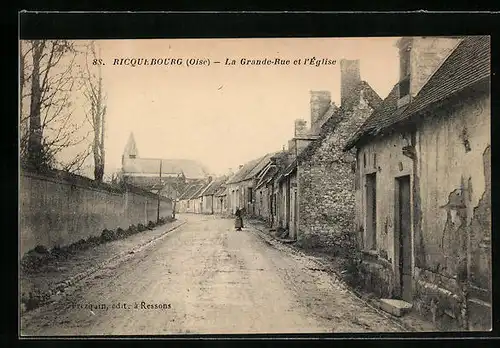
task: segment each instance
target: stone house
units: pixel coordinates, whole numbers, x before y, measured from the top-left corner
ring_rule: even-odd
[[[287,182],[283,178],[288,168],[294,159],[291,153],[287,150],[286,150],[273,157],[273,162],[275,169],[271,174],[269,179],[266,185],[272,198],[270,204],[270,211],[271,215],[270,228],[277,230],[287,230],[288,227],[287,222],[287,203],[288,199]]]
[[[191,198],[191,204],[193,208],[193,213],[197,214],[201,214],[203,211],[203,198],[202,194],[204,190],[208,187],[208,183],[204,183],[200,188]]]
[[[178,199],[178,203],[176,209],[178,213],[194,213],[200,210],[199,205],[198,193],[207,185],[202,181],[194,183],[188,185],[183,193],[181,193]]]
[[[346,152],[356,150],[356,228],[364,255],[361,269],[364,274],[365,286],[383,297],[403,300],[412,304],[416,310],[448,328],[476,330],[491,328],[491,241],[490,76],[490,43],[488,37],[419,37],[403,38],[398,41],[400,52],[400,79],[388,96],[356,133],[345,147]]]
[[[226,183],[227,191],[227,196],[229,208],[229,213],[234,214],[237,208],[243,208],[245,200],[244,198],[245,190],[245,186],[243,182],[246,175],[251,169],[255,166],[259,159],[255,159],[243,165],[241,165],[234,175],[228,179]]]
[[[214,213],[222,215],[227,215],[228,213],[227,193],[227,189],[226,184],[224,181],[219,188],[217,190],[214,195]]]
[[[206,214],[213,214],[217,212],[217,199],[218,199],[215,195],[221,187],[221,185],[228,179],[224,177],[217,178],[213,180],[210,176],[209,180],[210,180],[206,187],[201,191],[200,195],[201,203],[201,213]]]
[[[188,209],[188,203],[187,205],[188,199],[186,198],[190,195],[190,190],[192,190],[195,185],[196,184],[188,184],[185,188],[179,195],[177,199],[176,209],[176,213],[186,213]]]
[[[255,195],[256,199],[255,210],[255,215],[262,220],[268,223],[268,227],[275,227],[273,222],[278,221],[276,214],[277,212],[276,204],[277,198],[276,199],[277,193],[274,188],[276,178],[286,167],[285,163],[282,159],[288,158],[288,154],[285,150],[270,157],[268,162],[266,164],[256,176]]]
[[[239,170],[226,182],[228,198],[228,202],[232,215],[235,212],[237,207],[245,209],[247,215],[252,216],[256,216],[254,189],[257,183],[257,176],[261,170],[265,167],[274,153],[271,153],[251,161],[241,166]]]
[[[343,146],[349,138],[380,103],[381,99],[368,84],[360,78],[359,60],[341,60],[341,103],[340,108],[331,102],[330,92],[324,91],[311,91],[311,125],[310,130],[297,120],[295,126],[295,136],[289,143],[288,150],[292,159],[279,180],[283,195],[281,207],[284,228],[289,230],[289,238],[296,239],[303,247],[333,247],[341,250],[342,234],[350,228],[354,215],[354,173],[352,169],[356,158],[343,152]]]

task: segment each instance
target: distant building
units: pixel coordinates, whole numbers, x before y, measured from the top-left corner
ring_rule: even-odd
[[[220,208],[222,208],[218,204],[221,196],[216,196],[217,193],[222,193],[221,188],[227,179],[226,177],[220,177],[209,181],[207,187],[203,190],[201,194],[202,204],[202,214],[212,214],[219,213]]]
[[[198,199],[198,193],[202,191],[202,190],[206,185],[206,181],[198,181],[193,183],[187,184],[184,190],[178,197],[178,203],[175,210],[179,213],[195,213],[199,207],[195,206],[199,203],[197,197]]]
[[[166,195],[172,196],[173,193],[177,198],[180,193],[185,191],[185,185],[207,179],[209,175],[207,169],[200,163],[194,160],[182,159],[171,159],[149,158],[139,157],[137,146],[133,134],[131,133],[122,156],[122,167],[121,176],[124,181],[133,185],[149,190],[155,191],[161,188],[162,192]]]
[[[225,182],[223,182],[214,194],[214,213],[219,214],[225,215],[228,214],[227,192],[227,188]]]
[[[272,157],[277,153],[271,153],[248,162],[240,167],[240,169],[226,182],[227,192],[227,198],[230,209],[230,213],[234,213],[237,208],[245,209],[245,213],[251,216],[255,216],[257,212],[256,207],[255,186],[256,188],[258,175],[268,164]]]
[[[257,174],[255,190],[256,200],[256,214],[262,219],[267,222],[269,227],[274,229],[279,228],[285,228],[286,202],[286,187],[280,181],[286,169],[293,159],[288,151],[281,151],[272,156],[264,168]]]

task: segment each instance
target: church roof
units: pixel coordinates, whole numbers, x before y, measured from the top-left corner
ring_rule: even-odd
[[[160,161],[161,163],[161,173],[166,176],[173,175],[183,175],[188,179],[202,179],[207,177],[207,171],[205,167],[197,161],[185,159],[165,159],[143,158],[132,158],[126,160],[123,165],[123,169],[124,175],[131,174],[142,174],[146,175],[154,174],[159,175],[160,171]]]
[[[208,170],[200,163],[198,161],[186,159],[171,159],[149,158],[139,158],[138,149],[132,132],[130,135],[124,151],[124,160],[122,166],[123,175],[146,176],[159,176],[160,172],[160,162],[162,176],[183,176],[188,179],[205,179],[208,175]]]

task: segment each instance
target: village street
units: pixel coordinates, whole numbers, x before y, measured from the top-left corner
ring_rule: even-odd
[[[403,331],[401,327],[366,305],[346,289],[329,274],[317,269],[313,263],[303,256],[282,251],[265,242],[254,228],[246,226],[242,232],[234,232],[232,220],[208,215],[182,215],[179,220],[187,220],[186,224],[168,234],[152,247],[136,253],[131,259],[114,267],[108,267],[81,283],[76,290],[54,303],[37,309],[21,318],[21,335],[97,335],[166,334],[283,333],[360,332],[386,332]],[[94,308],[83,308],[90,303]],[[118,304],[120,308],[112,308]]]

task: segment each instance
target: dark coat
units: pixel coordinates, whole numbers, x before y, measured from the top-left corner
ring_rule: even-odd
[[[242,216],[243,214],[242,210],[238,209],[237,209],[235,213],[236,218],[235,221],[235,228],[243,228],[243,220]]]

